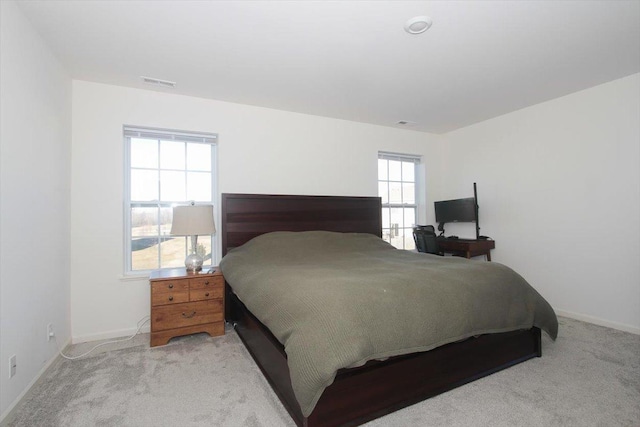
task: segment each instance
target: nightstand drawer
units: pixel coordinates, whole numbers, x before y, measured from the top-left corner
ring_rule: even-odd
[[[151,300],[152,306],[156,306],[170,304],[189,302],[189,290],[181,290],[179,291],[171,291],[153,292],[151,295]]]
[[[223,287],[214,287],[210,289],[191,289],[190,294],[190,301],[197,301],[215,299],[221,299],[223,294]]]
[[[151,321],[151,328],[152,332],[175,328],[190,326],[221,321],[223,320],[223,303],[221,299],[214,299],[212,300],[177,304],[158,307],[153,310]]]
[[[161,281],[152,283],[151,302],[152,306],[181,303],[189,301],[189,287],[187,282],[183,280],[184,281],[175,280],[177,281]]]
[[[194,279],[189,279],[191,290],[200,289],[223,288],[224,284],[224,280],[222,276],[215,277],[210,277]]]
[[[159,281],[151,283],[152,289],[152,294],[165,292],[169,292],[188,291],[189,285],[187,281],[181,280],[183,281],[178,280],[174,281]]]

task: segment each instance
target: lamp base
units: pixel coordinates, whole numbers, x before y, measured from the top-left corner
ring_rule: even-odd
[[[190,254],[185,260],[185,265],[187,272],[198,272],[202,270],[203,262],[203,258],[200,256],[194,253]]]

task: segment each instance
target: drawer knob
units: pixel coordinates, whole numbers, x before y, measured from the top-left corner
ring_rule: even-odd
[[[209,285],[209,281],[206,281],[204,282],[205,286]]]
[[[174,285],[173,284],[169,284],[168,287],[169,289],[173,289]]]
[[[208,296],[210,295],[208,291],[206,294],[205,292],[205,297],[210,297]]]
[[[186,314],[184,311],[182,314],[182,316],[185,318],[191,318],[195,316],[196,312],[197,311],[194,311],[189,314]]]
[[[174,297],[173,296],[169,296],[168,300],[171,301],[175,300],[174,299]]]

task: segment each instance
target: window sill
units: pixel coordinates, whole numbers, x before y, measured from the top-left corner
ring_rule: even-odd
[[[149,278],[149,273],[144,273],[142,274],[137,274],[123,275],[119,277],[119,281],[126,282],[131,281],[135,281],[148,280]]]

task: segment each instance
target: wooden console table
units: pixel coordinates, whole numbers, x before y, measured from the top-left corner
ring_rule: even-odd
[[[495,248],[495,241],[493,240],[451,239],[442,237],[438,237],[437,241],[440,250],[445,253],[449,253],[458,256],[469,258],[482,255],[486,255],[487,261],[491,261],[490,250]]]

